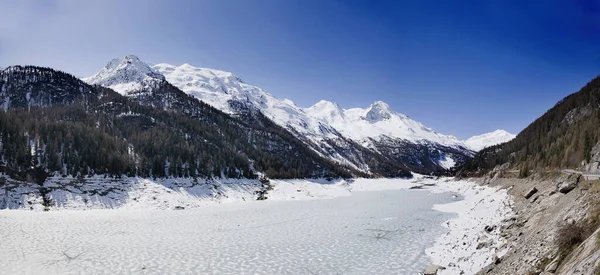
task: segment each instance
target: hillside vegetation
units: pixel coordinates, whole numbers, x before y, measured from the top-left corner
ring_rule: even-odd
[[[255,178],[261,172],[272,178],[346,177],[367,175],[333,163],[308,148],[284,129],[268,121],[261,123],[249,123],[239,118],[232,117],[189,96],[167,83],[151,92],[141,91],[139,97],[132,99],[124,97],[107,88],[91,86],[68,74],[47,68],[14,66],[0,72],[0,104],[4,107],[0,112],[0,171],[16,179],[41,182],[51,174],[81,176],[101,174],[118,177],[123,175],[146,177],[200,177]],[[407,170],[396,169],[395,176],[411,176]]]
[[[600,137],[600,76],[591,81],[579,91],[566,97],[518,134],[516,138],[506,143],[490,147],[481,151],[465,164],[460,171],[460,175],[480,175],[489,171],[498,165],[508,164],[508,168],[521,170],[521,176],[525,176],[532,170],[543,170],[555,168],[575,168],[581,165],[583,161],[589,161],[591,150],[598,141]]]

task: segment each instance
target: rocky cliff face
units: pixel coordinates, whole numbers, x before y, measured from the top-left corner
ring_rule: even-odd
[[[589,163],[585,166],[585,171],[586,171],[590,173],[600,173],[600,142],[598,142],[592,149],[590,155],[590,159]]]
[[[527,179],[505,178],[486,178],[480,179],[481,183],[508,188],[514,200],[513,210],[517,215],[505,221],[501,227],[502,235],[509,240],[508,253],[491,265],[482,270],[478,274],[588,274],[594,274],[600,264],[600,254],[596,240],[597,230],[587,228],[596,202],[600,197],[600,193],[595,186],[597,182],[584,180],[582,176],[564,174],[557,177],[549,178],[534,177]],[[583,239],[574,244],[572,248],[565,249],[559,245],[561,238],[565,233],[562,228],[570,224],[580,226],[587,232],[583,232]]]

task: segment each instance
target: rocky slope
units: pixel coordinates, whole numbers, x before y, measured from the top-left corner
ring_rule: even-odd
[[[461,168],[460,176],[485,176],[481,183],[511,188],[509,192],[515,200],[514,208],[517,215],[514,219],[506,221],[502,229],[507,238],[511,240],[510,252],[480,273],[482,274],[600,274],[600,252],[598,238],[598,228],[600,228],[600,186],[598,170],[600,159],[600,76],[589,82],[578,91],[566,97],[528,126],[513,139],[507,142],[483,149]]]
[[[559,230],[567,224],[585,224],[590,217],[590,211],[600,196],[596,186],[597,182],[587,181],[578,175],[563,174],[552,178],[532,178],[526,179],[490,177],[478,179],[481,184],[505,188],[513,198],[514,203],[512,207],[516,215],[504,221],[500,228],[502,234],[508,241],[508,253],[477,274],[593,274],[600,265],[600,256],[596,239],[597,232],[576,244],[572,253],[560,247],[559,241],[563,232]]]

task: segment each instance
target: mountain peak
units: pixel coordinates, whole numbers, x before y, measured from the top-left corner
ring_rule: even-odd
[[[339,105],[337,103],[325,100],[321,100],[315,104],[312,106],[308,108],[315,109],[340,109]]]
[[[375,122],[390,119],[394,113],[388,104],[382,101],[375,101],[375,102],[368,106],[368,107],[364,116],[364,119],[370,122]]]
[[[152,68],[146,63],[142,61],[135,55],[128,55],[124,57],[112,59],[107,65],[94,75],[88,78],[83,79],[86,83],[100,85],[108,87],[124,95],[137,91],[154,87],[156,84],[165,80],[164,76]]]
[[[314,117],[318,118],[325,121],[329,123],[334,123],[340,119],[343,119],[344,114],[343,113],[343,109],[336,103],[329,101],[325,100],[321,100],[309,108],[305,109],[307,113]]]
[[[474,136],[464,141],[465,144],[475,151],[479,151],[487,147],[510,141],[517,136],[504,130],[498,129],[495,131],[479,135]]]

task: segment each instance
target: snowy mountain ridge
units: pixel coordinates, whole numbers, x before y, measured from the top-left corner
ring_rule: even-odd
[[[492,132],[474,136],[464,141],[465,144],[470,148],[475,151],[479,151],[485,148],[502,143],[508,142],[516,137],[516,135],[510,133],[504,130],[499,129]]]
[[[392,138],[397,138],[416,143],[431,142],[455,148],[462,147],[467,148],[464,143],[453,136],[440,134],[403,114],[393,111],[389,105],[381,101],[377,101],[365,108],[360,108],[342,109],[335,103],[323,100],[306,109],[307,113],[324,121],[331,125],[337,130],[347,136],[364,144],[368,143],[368,139],[386,136]]]
[[[117,58],[113,59],[95,75],[87,78],[81,79],[86,83],[94,85],[100,85],[110,88],[123,95],[127,95],[140,90],[154,87],[166,79],[164,76],[150,67],[148,64],[142,61],[136,55],[128,55],[121,59]]]
[[[230,114],[237,112],[230,106],[232,101],[250,104],[257,108],[276,123],[284,127],[290,127],[297,132],[314,137],[316,142],[323,137],[333,137],[337,135],[334,129],[307,115],[302,108],[298,107],[290,100],[276,98],[265,90],[255,86],[247,84],[231,73],[214,69],[194,67],[188,64],[176,66],[163,63],[154,65],[153,69],[165,76],[166,80],[186,93],[199,99],[218,109]]]
[[[134,95],[137,90],[150,90],[159,83],[165,80],[185,93],[198,99],[230,115],[238,115],[239,106],[250,106],[277,124],[285,128],[320,155],[338,163],[347,165],[365,172],[369,172],[369,160],[373,154],[380,154],[387,161],[394,161],[410,167],[427,167],[426,172],[430,169],[447,169],[454,164],[458,164],[474,153],[467,145],[453,136],[440,134],[403,114],[393,111],[389,105],[381,101],[377,101],[364,108],[341,109],[337,104],[323,100],[308,108],[301,108],[290,100],[278,98],[263,89],[246,83],[232,73],[213,69],[196,67],[188,64],[178,66],[162,63],[151,66],[132,54],[120,59],[113,59],[95,75],[83,80],[91,84],[97,84],[111,88],[124,95]]]

